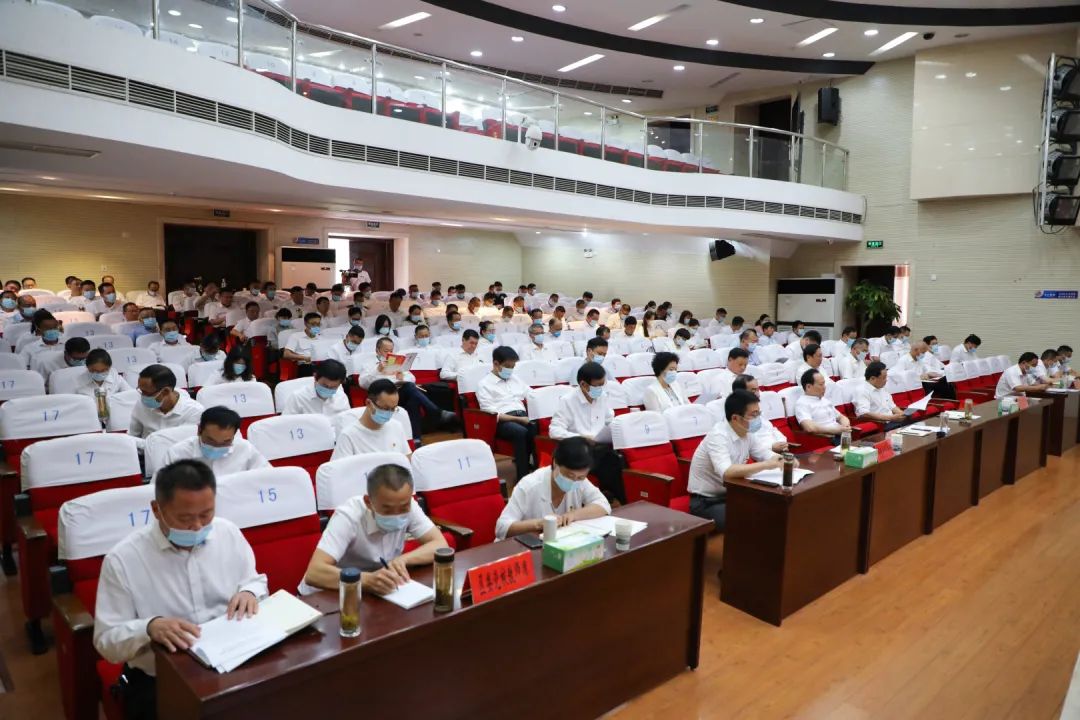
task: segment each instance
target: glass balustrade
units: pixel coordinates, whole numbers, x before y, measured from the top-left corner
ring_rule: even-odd
[[[540,147],[658,171],[733,175],[847,189],[849,151],[815,138],[756,127],[683,118],[646,117],[525,82],[319,26],[308,25],[280,7],[256,0],[211,0],[79,0],[34,3],[39,12],[85,18],[89,22],[118,31],[157,38],[189,52],[244,67],[317,102],[521,143],[530,125],[540,132]]]

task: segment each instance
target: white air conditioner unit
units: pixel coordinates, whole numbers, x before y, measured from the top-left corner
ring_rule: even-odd
[[[837,339],[843,320],[843,279],[836,277],[781,279],[777,281],[776,312],[775,319],[777,326],[788,326],[796,320],[804,322],[808,328],[814,329],[821,333],[823,339]]]
[[[285,289],[295,286],[304,286],[308,283],[314,283],[322,291],[341,281],[336,274],[336,251],[332,249],[280,246],[277,251],[279,287]]]

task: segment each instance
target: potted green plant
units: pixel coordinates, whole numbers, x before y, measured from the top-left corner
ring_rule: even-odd
[[[867,280],[863,280],[850,290],[845,297],[845,306],[854,312],[859,320],[860,332],[864,334],[869,332],[869,327],[872,323],[893,324],[900,316],[900,307],[893,301],[892,292],[889,288]]]

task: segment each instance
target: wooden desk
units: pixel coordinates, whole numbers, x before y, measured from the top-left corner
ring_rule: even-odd
[[[968,425],[948,421],[950,432],[945,438],[905,436],[903,452],[893,457],[890,450],[879,450],[880,463],[866,469],[846,468],[827,453],[800,457],[802,467],[815,471],[789,493],[740,480],[726,481],[728,509],[720,600],[777,626],[784,618],[923,534],[929,533],[999,486],[1038,467],[1043,450],[1042,419],[1050,403],[1032,398],[1028,409],[998,418],[995,402],[980,404],[974,409],[979,418]],[[880,443],[885,436],[876,434],[865,441]]]
[[[1035,397],[1049,400],[1053,403],[1049,410],[1049,414],[1047,418],[1047,451],[1050,455],[1060,456],[1080,442],[1080,391],[1064,393],[1052,393],[1048,392],[1028,393],[1028,397]]]
[[[407,612],[377,597],[364,597],[361,618],[363,634],[355,639],[340,638],[338,614],[326,614],[316,625],[323,633],[306,632],[294,637],[226,675],[210,671],[185,654],[172,655],[157,648],[158,714],[161,720],[246,717],[295,719],[347,712],[375,718],[439,717],[594,718],[697,664],[700,641],[705,543],[711,522],[641,501],[617,510],[616,515],[649,522],[649,527],[633,537],[630,552],[615,553],[613,538],[607,538],[603,562],[564,576],[542,567],[539,550],[532,551],[537,577],[532,586],[478,605],[459,606],[452,612],[436,616],[430,603]],[[509,540],[460,552],[454,561],[458,594],[468,568],[524,551],[522,544]],[[416,570],[416,580],[429,582],[430,568]]]

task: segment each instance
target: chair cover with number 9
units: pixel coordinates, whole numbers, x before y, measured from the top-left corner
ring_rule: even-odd
[[[622,453],[626,468],[622,474],[627,502],[643,500],[671,507],[679,507],[674,501],[679,498],[685,498],[686,509],[689,503],[685,485],[679,480],[686,474],[680,470],[680,463],[673,450],[664,416],[651,410],[616,416],[611,427],[613,447]]]
[[[335,433],[329,417],[319,414],[300,414],[266,418],[252,423],[248,430],[248,439],[263,456],[275,467],[293,466],[305,469],[314,483],[319,466],[329,461],[335,444]]]
[[[70,623],[85,611],[92,617],[95,611],[98,581],[104,556],[119,542],[132,533],[155,522],[149,502],[154,499],[153,485],[104,490],[70,500],[60,507],[58,522],[58,556],[64,567],[63,577],[53,582],[57,592],[53,602],[52,621],[57,649],[61,695],[66,718],[78,720],[96,720],[98,716],[97,704],[100,698],[108,720],[118,720],[124,716],[110,689],[122,672],[122,665],[109,663],[100,658],[93,646],[93,623]]]
[[[490,447],[481,440],[461,439],[423,446],[414,452],[411,459],[415,491],[426,503],[428,512],[434,522],[454,534],[458,549],[494,542],[495,522],[505,506],[505,501],[502,496],[494,458]],[[471,535],[458,535],[450,524],[459,524],[471,530]]]
[[[325,463],[319,467],[316,474],[315,483],[318,510],[325,514],[331,514],[341,505],[354,496],[367,494],[367,477],[371,470],[384,464],[394,464],[411,471],[409,460],[404,454],[391,452],[377,452],[351,456]]]
[[[274,403],[270,388],[266,384],[255,381],[249,381],[203,387],[196,395],[196,399],[203,407],[224,406],[235,410],[242,417],[240,431],[242,436],[246,438],[247,430],[251,423],[274,415]]]
[[[321,535],[313,485],[309,474],[299,467],[272,467],[225,475],[218,478],[215,514],[231,521],[239,527],[254,551],[257,568],[267,575],[270,593],[283,588],[294,593],[304,576],[308,563]]]
[[[28,621],[36,623],[48,616],[51,607],[48,569],[54,559],[58,543],[57,534],[58,515],[62,504],[69,500],[105,489],[142,485],[142,476],[135,439],[123,435],[98,432],[40,441],[29,446],[22,452],[22,486],[28,497],[29,514],[19,518],[18,538],[20,581],[24,613]]]

